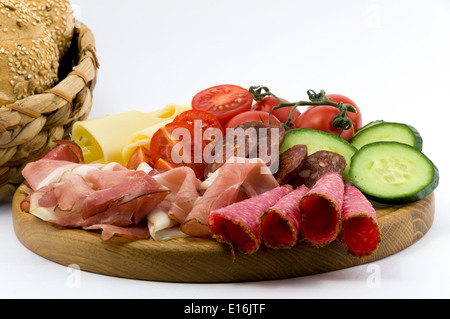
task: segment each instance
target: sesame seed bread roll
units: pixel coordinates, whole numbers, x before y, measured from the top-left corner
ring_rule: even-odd
[[[71,5],[69,0],[37,0],[29,1],[23,0],[47,28],[51,32],[52,36],[56,43],[58,50],[60,61],[70,47],[74,32],[75,24],[75,19]]]
[[[57,73],[59,65],[57,48],[50,32],[40,20],[29,8],[24,2],[15,0],[0,0],[0,106],[13,103],[16,101],[37,93],[41,93],[47,89],[51,88],[58,80]]]

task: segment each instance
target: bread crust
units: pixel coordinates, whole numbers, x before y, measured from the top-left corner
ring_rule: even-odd
[[[42,1],[0,0],[0,106],[9,104],[34,94],[38,94],[54,86],[58,81],[58,71],[61,54],[65,53],[69,46],[73,35],[74,24],[69,26],[67,22],[68,18],[65,14],[61,14],[62,8],[71,14],[69,1],[40,0]],[[42,8],[46,13],[37,14]],[[64,3],[63,7],[55,5],[57,3]],[[73,31],[66,30],[61,31],[63,26]],[[62,18],[57,21],[54,17]]]

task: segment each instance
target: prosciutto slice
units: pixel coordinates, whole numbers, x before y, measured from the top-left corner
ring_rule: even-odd
[[[200,197],[199,188],[200,190],[201,181],[196,176],[195,172],[191,168],[182,166],[184,167],[178,167],[162,173],[152,176],[157,182],[171,190],[170,194],[165,198],[161,205],[167,213],[169,218],[179,223],[182,223],[193,208],[195,203]]]
[[[296,243],[299,237],[301,221],[299,206],[300,200],[310,191],[304,184],[282,198],[274,205],[265,211],[265,212],[260,218],[259,231],[263,240],[264,244],[268,247],[276,249],[287,248],[293,247]]]
[[[220,169],[220,173],[216,174],[214,179],[204,192],[203,196],[199,198],[181,226],[181,230],[188,235],[201,237],[209,235],[208,218],[211,211],[233,204],[237,201],[243,188],[248,197],[256,196],[279,186],[278,183],[265,163],[260,158],[251,159],[234,157],[230,157]]]
[[[141,225],[153,209],[163,201],[170,192],[168,188],[160,184],[152,177],[143,171],[129,170],[117,163],[103,164],[85,164],[46,158],[28,164],[24,169],[24,176],[32,190],[29,196],[24,200],[23,207],[38,218],[53,224],[64,227],[92,229],[101,229],[105,233],[102,238],[108,238],[115,234],[119,234],[123,226],[123,234],[129,237],[134,233],[138,239],[149,233],[148,227],[144,224],[146,231],[144,235]]]
[[[321,177],[311,189],[301,200],[299,204],[301,218],[301,230],[304,238],[308,243],[318,247],[328,244],[337,238],[341,228],[341,213],[343,201],[344,189],[344,182],[342,176],[336,172],[330,172]]]
[[[376,211],[372,205],[361,192],[351,183],[346,183],[345,188],[342,212],[342,222],[343,224],[340,236],[340,240],[344,245],[352,256],[360,258],[367,257],[373,254],[377,249],[381,241],[381,232],[377,220]]]
[[[280,186],[256,196],[247,199],[212,211],[208,218],[208,226],[213,236],[217,241],[229,244],[233,251],[236,248],[243,253],[249,254],[257,251],[261,245],[262,239],[259,233],[258,229],[260,222],[260,218],[268,208],[273,206],[282,198],[292,191],[291,186]]]

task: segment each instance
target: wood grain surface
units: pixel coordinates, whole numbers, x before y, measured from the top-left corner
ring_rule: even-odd
[[[234,262],[229,248],[213,240],[188,237],[159,242],[152,240],[141,240],[133,241],[118,237],[113,238],[107,242],[102,241],[98,233],[75,229],[60,229],[20,210],[20,204],[26,195],[18,188],[13,199],[13,225],[17,237],[24,246],[44,258],[66,266],[74,264],[79,266],[81,270],[111,276],[144,280],[174,282],[194,282],[201,283],[270,280],[304,276],[338,270],[375,261],[394,254],[412,245],[424,236],[433,224],[435,205],[433,193],[423,200],[403,206],[394,206],[377,208],[377,215],[382,234],[382,241],[377,251],[370,257],[363,259],[352,258],[339,243],[335,242],[325,247],[319,248],[310,247],[300,243],[291,249],[275,250],[263,247],[256,253],[251,255],[237,254]]]

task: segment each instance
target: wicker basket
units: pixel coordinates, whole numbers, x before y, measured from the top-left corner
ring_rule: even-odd
[[[18,101],[13,104],[0,107],[0,200],[10,197],[23,181],[21,170],[27,163],[40,155],[47,149],[55,147],[55,140],[68,139],[74,122],[87,119],[92,106],[92,94],[96,81],[99,64],[97,59],[94,36],[90,29],[82,23],[77,23],[71,47],[62,59],[59,70],[59,78],[63,79],[57,85],[41,94],[34,95]]]

